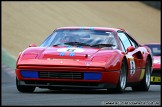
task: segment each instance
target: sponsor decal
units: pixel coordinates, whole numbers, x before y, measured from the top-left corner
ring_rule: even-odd
[[[61,48],[56,51],[63,53],[66,52],[74,52],[75,53],[77,52],[80,53],[85,51],[81,48],[77,48],[69,47],[71,48],[68,47],[66,48]]]

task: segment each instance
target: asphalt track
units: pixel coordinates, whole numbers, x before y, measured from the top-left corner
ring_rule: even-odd
[[[51,106],[49,105],[56,106],[84,106],[86,105],[91,106],[120,105],[139,105],[143,106],[150,105],[161,105],[161,86],[157,85],[151,85],[150,90],[147,92],[133,92],[130,87],[126,88],[126,89],[125,93],[121,94],[115,94],[109,93],[105,90],[69,90],[56,91],[45,89],[36,88],[36,90],[32,93],[21,93],[17,91],[15,84],[15,78],[14,71],[3,65],[2,66],[2,89],[1,102],[3,106],[10,106],[8,105],[15,106],[25,106],[29,105],[42,106]]]

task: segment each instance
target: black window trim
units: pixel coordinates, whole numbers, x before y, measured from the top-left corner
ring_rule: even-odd
[[[118,30],[117,33],[124,33],[128,39],[132,47],[133,45],[132,42],[135,42],[135,44],[136,45],[135,48],[138,48],[139,46],[138,43],[128,33],[124,32],[124,31]],[[131,42],[131,41],[133,41]],[[120,38],[119,38],[120,39]],[[124,48],[125,48],[125,47]],[[126,50],[126,49],[125,50]]]
[[[133,42],[135,42],[136,47],[135,48],[139,47],[138,44],[128,33],[124,32],[128,38],[132,46],[133,46],[132,43]],[[131,41],[132,41],[132,42],[131,43]]]
[[[121,49],[123,45],[125,51],[126,52],[125,46],[124,45],[119,36],[119,39],[121,43],[120,45],[122,45],[121,47]]]
[[[120,33],[121,33],[125,34],[129,41],[131,45],[132,46],[133,46],[130,40],[130,38],[128,38],[128,36],[126,32],[119,30],[118,29],[117,34]],[[118,36],[124,48],[124,49],[126,53],[126,49],[124,45],[119,36]]]

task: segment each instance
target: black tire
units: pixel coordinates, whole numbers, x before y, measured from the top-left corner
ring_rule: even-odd
[[[150,86],[151,70],[151,63],[149,58],[147,58],[146,62],[145,73],[144,77],[140,83],[138,85],[132,86],[132,90],[135,91],[148,91]]]
[[[116,88],[114,89],[115,88],[110,89],[106,89],[109,91],[107,92],[114,93],[123,93],[125,91],[127,80],[127,62],[125,58],[124,58],[122,62],[121,68],[120,71],[120,75],[118,83]]]
[[[34,92],[35,88],[34,86],[25,86],[19,85],[19,81],[16,77],[16,86],[18,91],[21,92],[26,93],[30,93]]]

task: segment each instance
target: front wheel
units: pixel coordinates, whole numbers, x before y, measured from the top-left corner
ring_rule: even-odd
[[[151,63],[149,59],[146,60],[145,74],[143,79],[142,80],[139,85],[133,86],[132,85],[132,90],[137,91],[148,91],[150,86],[151,70]]]
[[[118,93],[123,93],[125,91],[127,80],[127,63],[126,59],[123,59],[120,71],[120,75],[118,83],[116,88],[114,89],[108,89],[108,91],[112,92],[115,93],[113,92]]]
[[[18,91],[20,92],[29,93],[34,92],[35,88],[34,86],[27,86],[19,85],[19,81],[16,77],[16,86]]]

